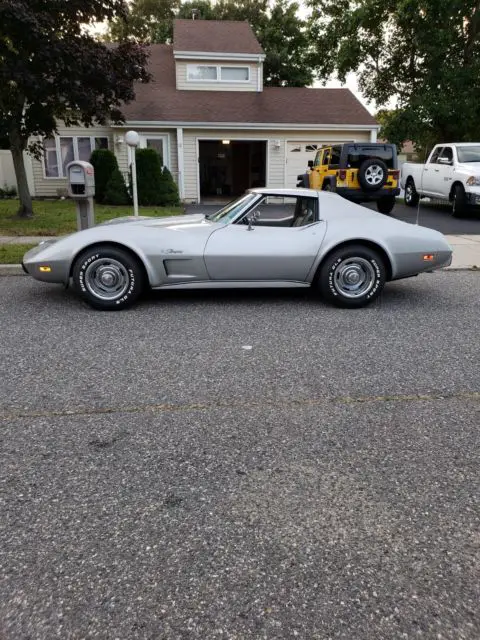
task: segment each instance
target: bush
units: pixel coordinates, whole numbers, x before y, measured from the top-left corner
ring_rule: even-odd
[[[161,205],[162,195],[161,187],[162,181],[162,170],[160,157],[154,149],[140,149],[136,151],[137,180],[138,200],[141,206]]]
[[[131,203],[126,184],[123,176],[118,168],[115,168],[106,186],[103,202],[104,204],[115,205],[126,205]]]
[[[0,187],[0,198],[15,198],[17,195],[17,191],[16,187],[12,186],[9,187],[5,185],[5,186],[2,190]]]
[[[176,206],[180,204],[178,189],[177,185],[173,178],[171,173],[168,168],[164,165],[162,172],[162,181],[161,185],[162,201],[162,206]]]
[[[95,202],[103,204],[107,185],[114,171],[118,169],[118,162],[113,152],[107,149],[99,149],[93,151],[91,156],[90,161],[94,168],[95,174]]]

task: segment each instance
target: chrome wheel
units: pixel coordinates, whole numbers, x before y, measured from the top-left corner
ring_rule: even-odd
[[[405,200],[407,204],[411,202],[413,198],[413,188],[411,183],[408,183],[405,190]]]
[[[367,183],[371,186],[377,186],[383,181],[384,177],[384,171],[382,167],[378,165],[374,164],[366,168],[365,175],[365,179]]]
[[[112,258],[99,258],[90,263],[85,271],[84,278],[84,283],[87,290],[95,297],[105,301],[109,301],[122,297],[128,289],[130,282],[130,277],[128,271],[122,263]]]
[[[338,293],[348,298],[358,298],[367,294],[375,284],[376,274],[374,267],[369,260],[359,257],[351,257],[344,260],[336,267],[333,279],[333,284]]]

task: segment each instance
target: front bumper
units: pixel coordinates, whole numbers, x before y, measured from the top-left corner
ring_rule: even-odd
[[[68,283],[69,277],[69,264],[67,260],[59,259],[55,251],[52,251],[52,247],[58,240],[52,240],[43,242],[26,252],[22,261],[22,268],[27,274],[40,281],[54,283],[60,283],[64,284]],[[41,270],[41,267],[49,267],[49,271]]]
[[[466,192],[466,200],[468,205],[471,206],[476,207],[480,207],[480,191],[475,192],[469,191],[471,192]]]

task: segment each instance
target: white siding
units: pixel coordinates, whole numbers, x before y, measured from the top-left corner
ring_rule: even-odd
[[[215,140],[219,139],[242,140],[267,140],[267,148],[266,187],[278,188],[292,186],[287,183],[287,164],[288,160],[287,141],[300,142],[318,141],[322,143],[348,141],[370,141],[370,131],[356,131],[350,130],[326,131],[316,130],[301,132],[290,131],[228,130],[194,130],[184,129],[185,188],[185,202],[197,202],[201,199],[198,190],[198,140]]]
[[[258,64],[250,62],[236,62],[206,61],[197,61],[199,60],[185,61],[176,61],[176,86],[178,90],[193,90],[226,91],[257,91],[258,75],[259,71]],[[200,82],[188,81],[187,76],[187,65],[191,64],[213,66],[250,67],[250,77],[249,82],[245,82],[235,83],[237,82],[204,81]]]
[[[17,184],[13,160],[10,150],[0,150],[0,188],[11,187],[17,187]],[[32,164],[32,158],[25,152],[23,154],[25,170],[26,172],[28,185],[30,194],[34,197],[35,193]]]
[[[65,195],[66,189],[66,178],[45,178],[44,171],[43,160],[32,160],[35,191],[36,197],[57,197],[61,195]],[[79,136],[108,137],[109,141],[109,148],[113,150],[113,137],[111,128],[107,126],[97,126],[88,128],[82,127],[72,127],[58,126],[58,136]]]

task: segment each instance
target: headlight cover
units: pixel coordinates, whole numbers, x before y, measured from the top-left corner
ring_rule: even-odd
[[[472,186],[480,186],[480,176],[471,176],[467,179],[466,183],[467,185]]]

